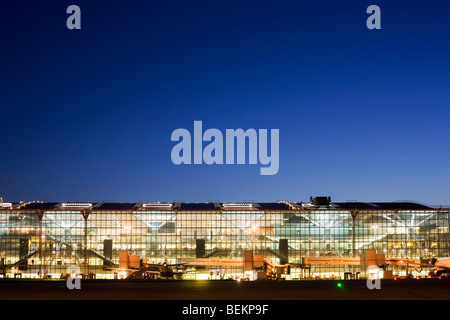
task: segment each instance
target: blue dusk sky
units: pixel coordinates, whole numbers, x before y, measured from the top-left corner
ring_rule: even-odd
[[[312,196],[330,196],[333,201],[391,201],[410,200],[432,205],[450,205],[450,42],[450,1],[367,1],[319,0],[273,1],[226,0],[204,1],[141,1],[137,0],[87,1],[35,1],[5,0],[0,2],[0,138],[0,195],[7,201],[161,201],[205,202],[211,200],[239,202],[245,200],[268,202],[279,200],[306,201]],[[183,127],[192,133],[195,120],[203,121],[203,129],[280,129],[279,172],[271,176],[260,175],[261,164],[227,165],[176,165],[171,161],[172,131]],[[81,30],[68,30],[66,8],[73,3],[81,8]],[[366,8],[373,3],[381,8],[381,30],[368,30]]]

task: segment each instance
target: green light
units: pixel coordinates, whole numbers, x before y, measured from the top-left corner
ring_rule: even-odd
[[[342,283],[340,282],[338,282],[337,285],[338,288],[341,288],[342,287]]]

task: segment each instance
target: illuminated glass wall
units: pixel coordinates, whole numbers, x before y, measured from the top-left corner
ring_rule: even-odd
[[[97,278],[115,278],[119,261],[119,251],[123,250],[153,262],[162,262],[166,257],[169,262],[176,263],[182,258],[244,258],[244,250],[251,250],[278,263],[288,262],[292,265],[290,278],[297,279],[321,277],[341,276],[346,272],[355,272],[355,267],[348,265],[312,265],[307,268],[302,264],[305,257],[360,257],[366,250],[374,249],[388,257],[411,258],[449,257],[449,210],[383,211],[297,210],[281,211],[236,210],[186,211],[165,210],[157,211],[134,210],[120,211],[44,211],[0,210],[0,277],[58,277],[65,272],[68,266],[75,264],[85,273]],[[243,270],[228,270],[235,274]]]

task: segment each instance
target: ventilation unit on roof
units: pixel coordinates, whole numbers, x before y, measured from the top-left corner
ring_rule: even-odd
[[[222,206],[223,209],[226,210],[241,209],[246,210],[250,210],[255,208],[255,207],[254,203],[223,203]]]
[[[142,208],[148,209],[167,210],[171,210],[173,206],[173,204],[171,203],[161,203],[158,202],[154,203],[142,203]]]
[[[0,208],[4,209],[6,208],[10,208],[12,207],[12,203],[2,202],[0,202]]]
[[[92,207],[92,203],[80,203],[74,202],[72,203],[62,203],[61,202],[60,207],[65,208],[90,208]]]
[[[332,207],[331,206],[331,197],[314,197],[314,199],[311,195],[310,199],[310,203],[308,204],[303,204],[304,207],[324,208]]]

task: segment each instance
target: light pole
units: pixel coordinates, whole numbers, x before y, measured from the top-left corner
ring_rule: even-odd
[[[253,256],[254,246],[254,236],[257,229],[257,226],[252,226],[251,230],[252,244],[252,254]]]
[[[377,246],[376,241],[377,241],[376,237],[377,239],[377,233],[378,225],[372,225],[371,227],[374,231],[374,244],[375,254],[377,251]]]

